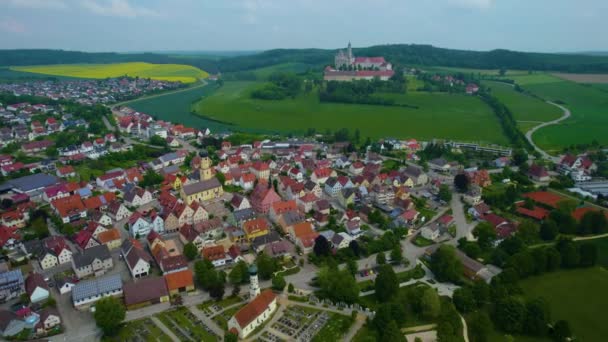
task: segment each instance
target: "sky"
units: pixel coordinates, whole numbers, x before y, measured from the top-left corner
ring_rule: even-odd
[[[149,51],[204,50],[208,51],[263,50],[277,48],[342,48],[351,40],[354,47],[396,43],[417,44],[430,44],[441,47],[475,50],[489,50],[500,48],[523,51],[556,52],[607,51],[608,0],[319,0],[0,0],[0,49],[31,48],[44,48],[89,51]]]

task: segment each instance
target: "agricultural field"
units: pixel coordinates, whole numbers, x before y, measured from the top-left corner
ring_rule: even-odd
[[[545,150],[558,151],[573,144],[590,143],[594,140],[604,145],[608,144],[608,136],[605,129],[608,125],[608,117],[606,110],[608,106],[608,92],[597,88],[559,79],[549,75],[536,74],[528,76],[518,76],[513,78],[526,90],[544,99],[564,104],[571,112],[571,117],[556,125],[552,125],[538,130],[533,136],[535,143]]]
[[[605,323],[605,310],[608,305],[608,296],[605,291],[608,286],[608,270],[600,267],[560,271],[529,278],[518,282],[527,298],[544,297],[550,305],[553,320],[564,319],[568,321],[577,341],[602,341],[608,334],[608,327]]]
[[[68,80],[72,80],[77,78],[71,77],[47,75],[35,73],[13,70],[8,67],[0,67],[0,81],[14,82],[21,80],[34,80],[49,79]]]
[[[149,114],[159,119],[171,122],[183,124],[187,126],[200,129],[205,128],[209,128],[213,131],[226,130],[229,126],[214,122],[192,114],[192,105],[202,98],[211,95],[216,88],[215,82],[204,86],[198,86],[172,93],[158,95],[124,103],[135,110]]]
[[[560,73],[551,74],[559,78],[571,81],[578,83],[583,83],[592,84],[590,83],[607,84],[608,82],[608,74],[582,74]]]
[[[298,73],[307,71],[311,66],[304,63],[299,63],[291,62],[289,63],[284,63],[270,66],[256,69],[251,71],[256,75],[258,80],[264,80],[268,78],[272,74],[278,72],[291,72]]]
[[[196,112],[204,117],[235,125],[237,129],[250,128],[263,133],[303,133],[309,128],[316,128],[318,132],[346,128],[352,131],[360,129],[362,137],[378,138],[390,136],[402,138],[411,137],[420,139],[443,138],[501,144],[507,144],[498,121],[490,109],[476,97],[455,94],[415,92],[401,95],[393,94],[385,95],[395,99],[397,103],[419,107],[417,108],[331,103],[320,103],[315,91],[290,99],[275,101],[252,99],[249,93],[260,83],[250,82],[226,82],[224,86],[195,105]]]
[[[131,62],[129,63],[103,64],[74,64],[52,65],[39,65],[33,66],[11,67],[11,70],[17,71],[50,75],[100,79],[111,77],[129,76],[134,77],[150,78],[159,80],[174,81],[179,81],[185,83],[194,83],[200,79],[208,77],[207,73],[193,66],[176,64],[155,64],[139,62]]]
[[[488,81],[482,83],[491,88],[492,94],[496,97],[511,110],[516,121],[536,121],[540,122],[549,121],[559,118],[563,115],[562,111],[557,107],[549,104],[541,100],[517,91],[516,91],[512,85],[506,83]]]
[[[421,67],[421,69],[431,72],[445,72],[454,73],[473,74],[477,74],[487,76],[499,76],[499,69],[473,69],[469,68],[449,67],[435,66],[437,67]],[[506,70],[505,76],[527,75],[529,71],[519,70]]]

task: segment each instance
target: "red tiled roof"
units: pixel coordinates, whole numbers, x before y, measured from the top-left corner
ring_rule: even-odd
[[[224,259],[226,255],[224,248],[221,244],[216,246],[211,246],[203,248],[202,253],[204,258],[210,261],[216,261],[214,260]]]
[[[275,300],[276,296],[271,290],[265,290],[259,295],[249,303],[239,310],[234,316],[239,325],[243,328],[250,324],[253,321],[267,309],[271,303]]]
[[[296,200],[290,200],[288,201],[280,201],[272,203],[272,207],[275,214],[279,215],[288,211],[297,210]]]
[[[304,236],[309,234],[314,233],[314,231],[310,222],[302,222],[294,225],[293,228],[294,234],[296,238]]]
[[[79,195],[70,196],[58,199],[52,201],[52,205],[58,212],[61,217],[67,217],[79,212],[85,211],[85,206],[81,199]]]
[[[502,224],[507,223],[509,221],[495,214],[491,213],[490,213],[482,216],[481,218],[486,221],[493,225],[495,228]]]
[[[175,290],[192,286],[194,285],[193,272],[189,269],[171,273],[164,275],[165,280],[169,291]]]
[[[243,229],[247,234],[251,234],[257,231],[260,231],[269,230],[269,225],[267,220],[263,217],[260,217],[255,219],[247,221],[243,223]]]

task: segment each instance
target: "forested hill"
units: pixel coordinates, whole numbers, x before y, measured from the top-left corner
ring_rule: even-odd
[[[558,54],[519,52],[506,50],[495,50],[485,52],[439,48],[427,45],[394,44],[396,45],[381,45],[364,48],[354,48],[354,54],[361,56],[383,56],[394,64],[405,66],[445,66],[484,69],[495,69],[502,68],[511,69],[556,71],[586,73],[608,73],[608,56],[576,54]],[[138,61],[153,63],[171,63],[191,65],[213,73],[218,71],[227,72],[244,71],[277,64],[294,62],[307,64],[316,69],[320,69],[333,62],[333,56],[336,50],[313,49],[274,49],[255,54],[222,58],[212,58],[194,55],[180,56],[158,53],[121,54],[117,53],[92,53],[58,50],[0,50],[0,66],[85,63],[108,63]]]

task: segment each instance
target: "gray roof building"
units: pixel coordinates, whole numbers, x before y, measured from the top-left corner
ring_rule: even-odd
[[[39,173],[10,180],[6,182],[0,186],[0,192],[5,191],[12,190],[19,193],[30,193],[35,191],[39,191],[51,185],[58,184],[60,179],[55,176],[43,173]]]
[[[104,260],[108,259],[112,257],[108,248],[107,245],[99,245],[84,250],[82,253],[75,254],[73,257],[74,263],[77,268],[82,267],[91,264],[95,259]]]
[[[116,274],[90,280],[80,282],[73,287],[72,292],[72,299],[75,305],[81,305],[95,301],[109,295],[122,293],[122,282],[120,274]]]
[[[211,179],[189,184],[183,186],[183,190],[186,195],[189,195],[198,193],[212,189],[221,187],[221,185],[217,179],[215,178],[211,178]]]

